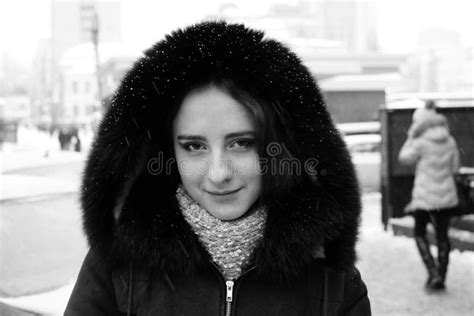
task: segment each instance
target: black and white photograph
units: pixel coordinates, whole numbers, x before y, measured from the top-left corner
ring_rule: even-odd
[[[177,315],[208,316],[295,315],[336,316],[474,316],[474,2],[467,0],[173,0],[3,0],[0,4],[0,316]]]

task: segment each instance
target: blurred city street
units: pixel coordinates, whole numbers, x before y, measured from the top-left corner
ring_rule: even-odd
[[[155,117],[142,110],[149,107],[161,118],[163,87],[156,83],[162,79],[169,79],[165,85],[179,84],[179,90],[186,90],[177,74],[195,74],[190,69],[195,56],[189,56],[175,63],[163,62],[167,50],[152,55],[150,49],[175,31],[203,21],[222,21],[241,24],[260,31],[265,41],[275,39],[294,52],[316,82],[326,108],[350,153],[361,189],[363,206],[357,264],[368,289],[373,315],[403,316],[407,315],[474,316],[474,28],[472,24],[473,1],[321,0],[214,0],[198,1],[66,0],[0,0],[0,232],[0,316],[62,315],[88,248],[82,225],[82,213],[79,196],[82,173],[94,135],[107,112],[112,108],[116,124],[124,117],[136,134],[146,137],[141,120],[136,120],[136,113],[153,126]],[[450,241],[452,248],[445,292],[430,295],[424,289],[427,273],[413,238],[414,219],[405,213],[406,206],[411,205],[417,166],[404,165],[399,158],[402,146],[409,140],[415,112],[429,105],[445,119],[442,124],[459,149],[460,166],[452,168],[448,176],[456,181],[453,195],[458,195],[461,214],[451,219]],[[246,74],[242,82],[261,94],[260,88],[271,92],[271,107],[280,116],[274,92],[285,91],[284,86],[269,90],[274,81],[267,77],[251,82]],[[261,73],[261,66],[274,61],[252,51],[258,67],[234,67]],[[160,65],[176,65],[174,78],[161,78]],[[212,57],[213,65],[229,75],[233,73]],[[125,129],[120,132],[128,146],[135,144]],[[238,54],[226,47],[223,62]],[[305,107],[305,103],[288,99],[289,107]],[[195,55],[219,50],[204,50],[199,41]],[[433,245],[435,232],[429,224],[428,238]],[[144,85],[137,89],[125,83],[127,79]],[[323,139],[308,139],[317,150]],[[291,69],[283,59],[276,69]],[[320,106],[312,100],[308,102],[314,110]],[[132,72],[138,64],[146,71]],[[271,116],[268,126],[279,121]],[[152,67],[143,66],[156,57]],[[295,96],[302,90],[289,89]],[[193,37],[185,46],[192,48]],[[127,96],[126,101],[119,101],[122,94]],[[141,80],[143,74],[152,80]],[[425,122],[422,127],[432,127]]]
[[[2,174],[1,229],[2,246],[0,251],[2,258],[9,258],[3,261],[0,270],[0,296],[17,296],[50,289],[67,283],[74,275],[78,260],[80,261],[85,246],[80,227],[80,213],[77,198],[77,188],[79,169],[83,164],[79,161],[19,170]]]
[[[1,174],[0,187],[0,256],[2,260],[0,266],[0,297],[5,298],[22,296],[47,292],[61,287],[74,281],[87,248],[81,227],[81,215],[78,200],[78,192],[81,171],[85,157],[84,153],[60,151],[53,138],[45,133],[22,128],[20,132],[19,144],[4,144],[0,158]],[[56,302],[43,300],[42,304],[54,309]],[[0,308],[1,316],[4,310]]]

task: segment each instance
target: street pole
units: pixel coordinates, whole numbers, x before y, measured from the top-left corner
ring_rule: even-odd
[[[96,64],[96,70],[97,82],[98,92],[97,94],[99,102],[99,109],[101,112],[102,108],[102,97],[103,99],[102,90],[102,84],[100,72],[100,67],[99,52],[98,48],[99,36],[99,19],[98,14],[99,13],[95,12],[93,18],[92,28],[91,30],[92,36],[92,40],[94,45]]]

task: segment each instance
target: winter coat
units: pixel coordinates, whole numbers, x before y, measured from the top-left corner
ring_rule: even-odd
[[[421,210],[438,210],[449,209],[458,205],[459,202],[455,183],[453,175],[459,168],[459,153],[455,140],[450,134],[446,125],[446,121],[445,117],[432,111],[425,110],[426,114],[417,116],[409,130],[409,137],[400,150],[399,157],[399,162],[409,165],[416,164],[415,179],[412,194],[412,199],[407,209],[408,211]]]
[[[241,25],[222,22],[205,22],[173,33],[144,53],[126,75],[101,123],[84,171],[81,195],[84,228],[91,249],[85,260],[66,310],[66,315],[117,315],[128,310],[139,315],[222,315],[229,307],[230,315],[370,315],[370,307],[366,288],[355,266],[356,254],[355,250],[361,206],[358,184],[348,151],[327,110],[315,80],[295,55],[280,43],[264,37],[263,33],[249,29]],[[294,157],[302,164],[311,158],[314,173],[290,194],[277,196],[267,204],[267,219],[263,237],[253,256],[252,267],[236,280],[232,289],[228,289],[210,257],[180,212],[175,196],[180,177],[175,168],[165,170],[163,162],[171,161],[174,157],[169,145],[169,119],[189,88],[217,78],[231,80],[257,100],[263,100],[274,106],[286,116],[285,126],[299,150]],[[324,259],[315,259],[315,249],[324,249]]]

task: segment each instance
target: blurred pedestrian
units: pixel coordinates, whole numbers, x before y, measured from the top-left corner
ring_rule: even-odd
[[[70,139],[71,139],[69,130],[65,127],[61,127],[58,134],[58,140],[60,144],[60,149],[63,151],[65,151],[69,149]]]
[[[459,203],[454,176],[459,168],[459,153],[455,140],[450,134],[445,117],[437,112],[434,101],[427,101],[425,107],[419,108],[414,112],[411,125],[408,132],[408,137],[399,154],[399,161],[404,164],[411,165],[416,164],[415,177],[411,201],[406,207],[406,211],[412,214],[415,220],[414,234],[417,247],[421,256],[422,260],[428,271],[428,278],[425,285],[428,290],[438,290],[445,289],[445,281],[449,260],[450,244],[448,233],[450,218],[457,213],[457,208]],[[432,256],[426,234],[426,228],[429,221],[433,224],[436,235],[438,250],[437,263]]]
[[[90,246],[64,315],[117,315],[121,313],[149,315],[370,315],[370,306],[366,288],[354,264],[356,257],[355,247],[360,215],[360,197],[354,169],[348,152],[328,113],[316,82],[297,57],[279,42],[266,38],[263,33],[241,25],[222,22],[204,22],[173,33],[149,49],[125,77],[99,127],[84,173],[81,198],[84,215],[84,224]],[[300,167],[289,171],[288,160]]]
[[[76,152],[80,152],[81,150],[81,141],[79,135],[79,129],[77,126],[73,126],[71,130],[71,142],[73,146],[74,151]]]
[[[72,138],[74,139],[73,143],[74,147],[74,151],[77,152],[81,152],[81,141],[79,136],[77,135],[76,135]]]

